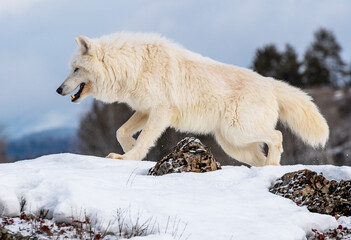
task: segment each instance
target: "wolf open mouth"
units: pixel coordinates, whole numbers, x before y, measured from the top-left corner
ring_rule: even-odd
[[[82,92],[85,86],[85,83],[82,83],[78,86],[80,87],[77,93],[73,95],[71,95],[71,101],[74,102],[79,99]]]

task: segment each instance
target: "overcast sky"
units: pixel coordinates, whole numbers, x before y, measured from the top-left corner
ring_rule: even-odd
[[[245,67],[250,67],[256,49],[270,43],[275,43],[282,49],[285,43],[290,43],[296,48],[301,58],[304,51],[313,38],[313,32],[321,26],[333,30],[343,48],[343,57],[349,63],[351,59],[351,0],[309,0],[305,1],[281,0],[247,0],[243,1],[225,0],[177,0],[171,1],[167,0],[104,0],[98,1],[76,0],[0,0],[0,124],[4,125],[10,138],[37,131],[64,126],[77,127],[80,116],[90,108],[91,99],[84,101],[80,104],[72,104],[69,97],[62,97],[54,92],[69,72],[68,64],[76,46],[74,38],[79,35],[95,37],[114,32],[123,31],[157,32],[179,43],[189,49],[220,61]]]

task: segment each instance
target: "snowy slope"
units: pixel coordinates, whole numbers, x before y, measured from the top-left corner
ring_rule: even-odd
[[[14,216],[19,214],[21,197],[26,199],[29,210],[33,212],[43,209],[49,209],[52,216],[58,221],[68,221],[71,216],[79,217],[84,210],[89,215],[98,216],[106,224],[109,219],[113,219],[117,209],[130,209],[131,213],[128,217],[132,219],[138,216],[143,220],[151,217],[157,221],[161,232],[169,228],[169,219],[179,222],[179,229],[185,228],[184,238],[199,240],[213,239],[303,239],[312,229],[325,230],[336,227],[339,223],[331,216],[311,213],[304,207],[298,207],[292,201],[269,193],[268,188],[274,180],[287,172],[306,168],[323,173],[326,178],[339,180],[351,178],[351,167],[321,166],[288,166],[276,167],[270,166],[259,168],[237,167],[229,166],[215,172],[205,173],[188,173],[172,174],[161,176],[150,176],[146,175],[149,168],[153,166],[154,162],[122,161],[94,157],[69,154],[58,154],[43,157],[36,159],[0,165],[0,209],[4,209],[4,214]],[[343,218],[338,221],[351,222],[351,218]],[[149,237],[138,237],[137,239],[152,239]],[[168,237],[163,239],[172,239]]]

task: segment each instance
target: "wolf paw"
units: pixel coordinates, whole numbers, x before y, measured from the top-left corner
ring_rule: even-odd
[[[125,159],[124,155],[122,155],[114,153],[111,153],[107,155],[106,158],[117,159],[125,160],[126,158]]]

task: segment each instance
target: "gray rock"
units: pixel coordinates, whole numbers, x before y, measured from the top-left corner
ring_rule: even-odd
[[[351,180],[342,180],[338,182],[334,180],[329,181],[321,174],[305,169],[299,171],[288,173],[277,179],[273,185],[269,190],[270,192],[293,200],[298,206],[307,206],[308,211],[331,215],[337,218],[341,216],[351,216]]]

